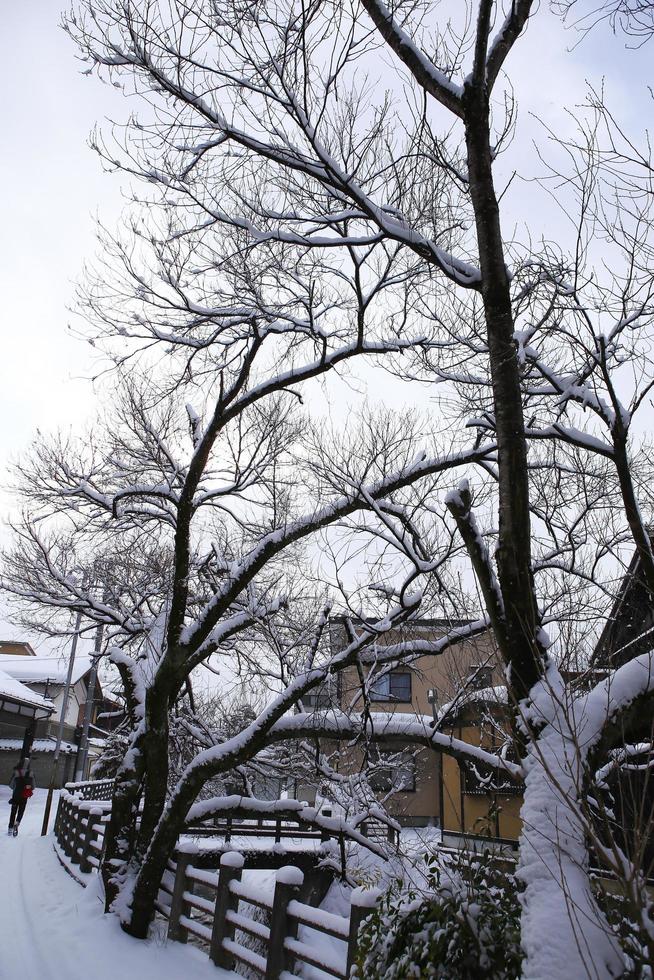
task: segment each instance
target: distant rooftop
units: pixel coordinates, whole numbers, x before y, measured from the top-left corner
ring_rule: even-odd
[[[68,666],[67,658],[39,656],[1,656],[0,661],[0,669],[18,681],[29,684],[49,682],[60,686],[65,683]],[[85,656],[78,656],[75,660],[72,678],[73,685],[91,669],[91,659]]]
[[[54,706],[51,700],[43,697],[29,688],[18,680],[1,670],[0,671],[0,701],[7,700],[16,704],[22,705],[44,710],[51,714],[54,710]]]
[[[0,642],[0,656],[25,656],[34,657],[36,654],[30,643],[22,641],[14,641],[6,640]]]
[[[32,743],[31,756],[43,753],[53,753],[56,748],[57,740],[53,737],[42,739],[34,739]],[[0,750],[8,751],[21,751],[23,744],[23,739],[0,738]],[[69,755],[74,753],[79,749],[77,745],[63,740],[60,744],[60,752],[65,755]]]

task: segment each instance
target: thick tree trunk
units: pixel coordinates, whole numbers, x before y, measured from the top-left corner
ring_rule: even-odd
[[[120,889],[120,874],[139,873],[141,861],[148,849],[166,802],[169,767],[169,703],[168,688],[170,684],[169,671],[160,676],[146,695],[145,723],[135,732],[116,780],[112,802],[111,818],[107,830],[107,842],[102,868],[106,899],[105,907],[108,912]],[[141,796],[144,804],[139,822],[138,813]],[[153,899],[150,916],[154,907]]]
[[[135,825],[129,857],[129,875],[135,875],[138,886],[132,905],[131,921],[123,927],[137,938],[145,938],[154,912],[154,905],[165,866],[184,820],[175,829],[171,842],[163,845],[163,852],[154,847],[157,860],[150,857],[155,831],[161,819],[166,803],[169,768],[169,689],[173,681],[173,674],[171,668],[161,667],[155,682],[146,694],[145,719],[145,729],[139,746],[142,760],[143,784],[143,806],[138,830]]]
[[[654,557],[650,537],[642,518],[633,482],[628,450],[627,433],[622,423],[618,421],[614,427],[613,432],[614,459],[620,487],[625,513],[638,555],[639,563],[638,572],[650,595],[650,600],[654,602]]]
[[[577,740],[578,723],[563,700],[563,683],[558,676],[558,684],[552,680],[553,693],[545,714],[550,719],[529,748],[525,762],[527,772],[522,812],[523,823],[520,841],[517,875],[524,885],[522,896],[521,939],[525,956],[522,969],[523,980],[537,980],[552,976],[611,978],[622,976],[624,967],[618,941],[598,904],[589,870],[589,856],[582,790],[586,759],[584,749]],[[556,928],[556,937],[546,934],[553,922]]]
[[[137,818],[143,778],[144,760],[140,746],[140,740],[137,735],[130,746],[129,755],[130,765],[123,764],[116,777],[113,796],[110,820],[106,830],[106,842],[101,871],[105,890],[105,911],[109,911],[112,904],[118,893],[119,885],[115,876],[126,868],[130,859],[137,833]]]
[[[489,107],[485,83],[470,81],[464,90],[465,128],[470,190],[475,217],[482,282],[482,296],[485,313],[499,462],[499,540],[497,554],[498,578],[503,599],[508,653],[509,681],[515,700],[524,699],[542,672],[542,657],[538,642],[539,619],[532,572],[527,452],[517,354],[513,337],[514,329],[509,279],[505,261],[498,203],[493,181]]]
[[[146,852],[165,806],[167,794],[169,767],[169,699],[166,685],[157,682],[148,692],[146,700],[146,729],[143,746],[143,751],[145,762],[144,787],[144,803],[135,850],[131,860],[139,861]]]
[[[197,796],[202,784],[202,777],[187,780],[182,791],[175,796],[162,815],[152,835],[149,846],[139,866],[132,893],[130,922],[123,924],[124,930],[136,938],[146,938],[153,914],[155,903],[164,871],[185,823],[188,811]]]

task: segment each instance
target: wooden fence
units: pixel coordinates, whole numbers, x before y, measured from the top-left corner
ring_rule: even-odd
[[[191,935],[196,942],[207,947],[211,960],[218,966],[233,969],[240,963],[267,980],[293,980],[302,963],[309,964],[340,980],[347,980],[355,956],[357,936],[361,922],[375,907],[377,891],[354,890],[349,918],[338,916],[301,902],[299,898],[305,875],[298,867],[283,867],[277,871],[274,894],[269,897],[241,882],[244,858],[238,851],[201,855],[192,846],[187,851],[181,846],[176,851],[163,876],[156,904],[157,911],[168,920],[168,938],[185,943]],[[105,829],[110,818],[111,801],[99,798],[108,788],[90,791],[87,784],[70,784],[60,795],[54,830],[59,846],[70,862],[85,874],[99,869],[103,852]],[[237,836],[270,836],[273,828],[280,836],[321,836],[271,822],[271,828],[262,819],[247,827],[235,823],[231,830]],[[333,949],[313,937],[310,942],[299,936],[301,926],[335,940]],[[241,903],[261,910],[268,923],[257,921],[240,908]],[[249,945],[244,945],[243,936],[250,936]],[[202,868],[194,866],[193,861],[205,864]]]
[[[91,800],[95,800],[110,801],[113,795],[114,779],[107,779],[105,780],[92,780],[74,783],[67,783],[65,787],[65,791],[86,801]]]
[[[275,843],[279,843],[284,838],[291,838],[324,841],[336,836],[325,830],[310,830],[299,821],[285,815],[272,818],[245,819],[229,817],[209,822],[188,825],[186,832],[195,836],[219,836],[228,842],[235,836],[274,838]]]
[[[323,829],[312,830],[300,819],[296,820],[286,814],[267,818],[220,817],[212,818],[189,825],[187,830],[195,836],[221,836],[227,843],[235,836],[274,838],[275,843],[279,843],[283,838],[313,839],[323,842],[331,838],[338,840],[342,848],[344,840],[343,834]],[[111,801],[115,781],[108,779],[66,784],[65,791],[84,800]],[[398,844],[399,836],[396,828],[377,819],[370,818],[361,824],[361,833],[376,843],[390,843],[394,845]]]
[[[208,949],[210,959],[218,966],[232,971],[240,963],[267,980],[292,980],[302,964],[308,964],[339,980],[347,980],[354,960],[358,933],[362,921],[375,907],[378,895],[376,891],[354,890],[349,918],[335,915],[301,902],[298,897],[305,876],[297,867],[284,867],[277,871],[274,894],[270,897],[241,881],[244,859],[239,852],[226,852],[221,856],[219,872],[193,867],[194,854],[178,851],[163,878],[157,901],[157,910],[168,919],[168,938],[186,943],[191,935]],[[336,940],[332,948],[312,937],[299,937],[300,926]],[[262,910],[267,923],[255,920],[241,908],[242,904]],[[242,937],[250,937],[248,946]]]
[[[99,869],[104,845],[105,827],[110,818],[111,802],[107,800],[82,800],[65,790],[60,795],[54,830],[57,841],[62,850],[73,865],[79,865],[80,872],[86,873]]]

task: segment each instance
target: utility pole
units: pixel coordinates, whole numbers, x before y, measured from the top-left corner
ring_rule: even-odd
[[[97,676],[97,666],[101,652],[104,627],[101,623],[97,626],[91,672],[86,700],[82,735],[77,757],[77,766],[74,780],[79,783],[84,777],[84,772],[88,756],[88,741]]]
[[[56,745],[53,759],[51,777],[46,802],[41,832],[42,837],[47,834],[53,794],[55,786],[66,714],[68,706],[72,676],[81,623],[82,613],[78,610],[72,642],[64,691],[60,715]]]

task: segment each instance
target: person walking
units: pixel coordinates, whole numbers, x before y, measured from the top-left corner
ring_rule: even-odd
[[[32,796],[35,784],[30,765],[30,759],[26,756],[13,771],[12,778],[9,785],[13,792],[10,800],[11,808],[8,832],[10,836],[17,836],[20,823],[23,816],[28,799]]]

